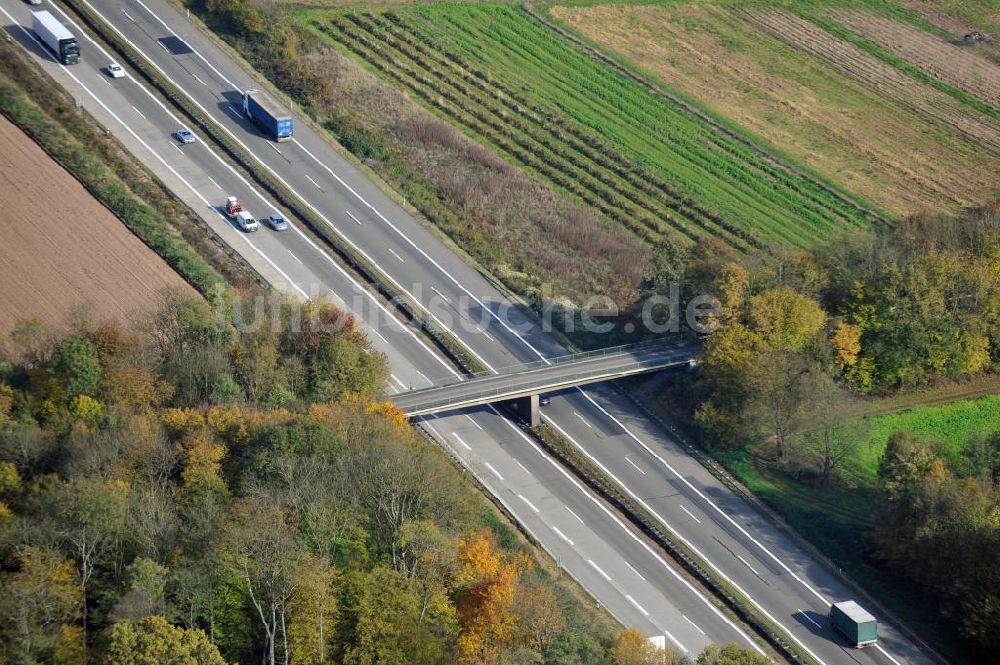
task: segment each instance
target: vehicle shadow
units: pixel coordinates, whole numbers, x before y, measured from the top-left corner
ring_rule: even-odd
[[[829,617],[825,615],[811,610],[803,611],[800,610],[795,612],[792,616],[794,620],[807,629],[814,635],[818,636],[829,637],[832,632],[829,627]]]

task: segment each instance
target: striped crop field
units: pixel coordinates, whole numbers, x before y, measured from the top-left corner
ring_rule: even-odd
[[[694,241],[710,235],[741,251],[771,246],[811,247],[849,229],[870,229],[883,221],[882,215],[829,184],[673,97],[654,90],[595,57],[518,6],[444,4],[380,11],[306,10],[303,22],[318,34],[353,54],[420,102],[515,163],[540,176],[649,243],[668,233]]]

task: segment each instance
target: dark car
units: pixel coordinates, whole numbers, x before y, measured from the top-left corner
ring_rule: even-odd
[[[288,229],[289,227],[288,223],[281,213],[275,211],[266,218],[266,223],[275,231],[283,231]]]
[[[551,400],[549,396],[542,394],[543,395],[539,395],[539,405],[542,406],[546,406],[550,404]]]
[[[183,128],[174,133],[174,137],[183,144],[190,144],[196,142],[197,140],[196,136],[189,129]]]

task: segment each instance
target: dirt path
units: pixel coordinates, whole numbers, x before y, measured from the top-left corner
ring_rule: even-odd
[[[34,317],[59,328],[70,315],[84,309],[96,319],[125,320],[150,303],[166,287],[184,288],[194,296],[197,292],[134,235],[71,176],[17,127],[0,115],[0,285],[0,341],[21,318]]]

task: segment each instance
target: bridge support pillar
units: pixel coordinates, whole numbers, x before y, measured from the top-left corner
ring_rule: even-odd
[[[502,404],[516,415],[528,423],[530,427],[535,427],[541,424],[540,411],[540,401],[538,393],[528,396],[504,401]]]

